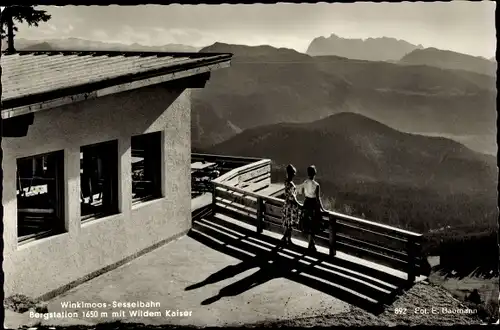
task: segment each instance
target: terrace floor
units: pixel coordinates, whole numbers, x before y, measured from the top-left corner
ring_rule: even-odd
[[[234,296],[225,297],[205,305],[204,301],[217,295],[221,290],[244,280],[259,270],[258,266],[239,269],[240,260],[210,248],[190,237],[185,236],[129,263],[85,283],[50,301],[48,307],[48,312],[83,312],[84,308],[61,308],[61,302],[88,302],[92,303],[105,302],[110,305],[113,301],[122,302],[160,302],[160,308],[95,308],[87,310],[107,311],[109,315],[120,310],[126,311],[125,316],[69,319],[67,318],[42,321],[41,325],[50,325],[59,326],[77,324],[92,324],[115,321],[144,323],[149,324],[203,325],[214,326],[240,322],[245,323],[271,319],[284,319],[317,315],[322,313],[333,314],[344,312],[349,309],[349,305],[325,293],[319,292],[305,285],[298,284],[283,278],[274,279]],[[138,310],[161,311],[162,317],[130,317],[127,311]],[[224,270],[231,272],[231,266],[235,271],[233,276],[224,276],[218,281],[202,285],[210,276]],[[168,309],[192,312],[190,317],[166,317],[164,311]],[[7,314],[6,325],[10,328]]]
[[[93,324],[116,321],[161,324],[216,326],[309,317],[324,314],[333,315],[348,312],[354,307],[369,308],[380,303],[389,304],[399,283],[407,277],[404,273],[338,252],[334,260],[306,253],[306,242],[295,240],[296,245],[292,247],[281,247],[279,234],[266,231],[259,236],[252,227],[219,214],[214,219],[198,219],[194,221],[192,231],[187,235],[81,285],[50,301],[48,305],[48,312],[80,312],[80,317],[42,320],[41,325]],[[107,308],[92,308],[87,311],[98,311],[98,317],[82,317],[83,308],[62,308],[61,302],[107,303]],[[109,306],[114,302],[158,302],[160,307],[144,308],[122,308]],[[208,205],[212,197],[208,194],[194,199],[192,205],[193,210]],[[26,317],[25,322],[8,318],[11,313],[6,316],[6,325],[10,328],[29,323],[33,325],[35,320]],[[130,316],[129,312],[138,310],[160,312],[162,316]],[[172,317],[166,316],[166,310],[188,312],[189,316]],[[112,313],[121,311],[125,313],[112,317]],[[319,247],[320,252],[329,253],[326,249]],[[107,318],[100,312],[108,312]]]

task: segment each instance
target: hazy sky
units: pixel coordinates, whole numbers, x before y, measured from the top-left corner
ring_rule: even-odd
[[[496,45],[494,12],[495,2],[476,2],[454,1],[450,2],[404,3],[299,4],[251,5],[158,5],[136,6],[91,6],[40,7],[52,14],[52,19],[36,28],[19,27],[18,37],[30,39],[43,39],[75,37],[99,41],[156,45],[175,43],[197,46],[207,46],[217,41],[231,43],[252,45],[267,44],[275,46],[293,48],[303,53],[313,38],[323,35],[328,37],[332,32],[343,38],[393,37],[428,47],[442,48],[490,58],[495,55]]]

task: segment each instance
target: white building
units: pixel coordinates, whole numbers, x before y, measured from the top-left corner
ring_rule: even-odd
[[[20,52],[1,56],[2,77],[3,161],[4,252],[5,296],[16,294],[47,298],[187,232],[191,225],[190,165],[190,88],[203,88],[212,70],[230,66],[231,54],[186,54],[99,52]]]

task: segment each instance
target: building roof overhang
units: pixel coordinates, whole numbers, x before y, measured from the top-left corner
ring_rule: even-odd
[[[173,83],[197,76],[206,78],[212,71],[230,66],[231,54],[193,53],[114,52],[51,51],[37,52],[20,52],[10,55],[3,55],[0,59],[1,64],[2,82],[1,117],[5,119],[28,114],[64,105],[144,87],[169,82]]]

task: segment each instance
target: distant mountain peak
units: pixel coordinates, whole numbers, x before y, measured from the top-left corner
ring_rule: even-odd
[[[22,49],[22,50],[29,51],[49,51],[54,50],[48,42],[44,42],[42,43],[31,45]]]
[[[253,49],[259,49],[280,50],[287,50],[295,52],[298,52],[293,49],[282,47],[277,47],[265,44],[261,45],[253,45],[235,44],[231,44],[217,41],[213,44],[209,46],[205,47],[206,48],[230,48]]]
[[[105,51],[142,51],[165,52],[197,52],[200,48],[179,44],[170,44],[154,46],[150,46],[142,45],[137,43],[129,44],[115,43],[82,39],[74,37],[67,38],[39,40],[31,40],[20,38],[16,39],[16,48],[20,50],[58,50]]]
[[[485,58],[478,56],[474,56],[453,51],[440,49],[433,47],[421,49],[416,49],[402,57],[400,61],[401,64],[414,65],[422,65],[433,66],[445,69],[464,70],[484,74],[491,76],[495,76],[496,72],[496,62],[493,62]]]
[[[360,128],[363,127],[373,132],[382,131],[392,133],[399,133],[398,131],[380,122],[360,114],[352,112],[339,112],[341,113],[334,114],[327,117],[311,123],[312,127],[325,127],[334,128],[337,130],[350,130],[354,127]]]
[[[419,45],[414,45],[404,40],[399,40],[395,38],[385,36],[381,37],[371,37],[364,39],[356,38],[342,38],[333,33],[328,38],[322,37],[315,38],[309,46],[306,53],[312,56],[318,56],[333,55],[341,57],[360,60],[383,61],[396,61],[406,54],[423,46]]]
[[[363,121],[378,122],[363,115],[357,113],[344,111],[345,112],[339,112],[318,120],[312,123],[318,123],[335,121],[339,122],[340,121],[348,121],[352,120],[357,121]]]
[[[209,53],[231,53],[237,57],[241,56],[250,57],[255,57],[264,56],[279,59],[281,60],[311,58],[307,55],[299,52],[293,49],[285,48],[278,48],[273,46],[267,45],[261,45],[253,46],[237,44],[229,44],[220,42],[216,42],[208,47],[201,48],[200,52]]]
[[[361,114],[353,112],[349,112],[343,111],[345,112],[340,112],[327,117],[323,119],[318,120],[318,122],[329,120],[333,120],[340,121],[348,120],[363,121],[367,122],[376,123],[385,126],[379,122],[373,119],[367,117]]]
[[[210,46],[207,47],[217,47],[224,46],[228,46],[229,44],[217,41],[215,43]]]

